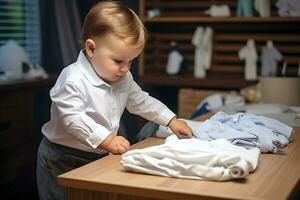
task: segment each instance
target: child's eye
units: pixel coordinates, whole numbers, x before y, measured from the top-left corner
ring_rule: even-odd
[[[115,63],[120,64],[122,63],[122,60],[113,59]]]

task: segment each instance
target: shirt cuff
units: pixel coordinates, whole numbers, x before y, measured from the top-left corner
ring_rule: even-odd
[[[175,114],[169,109],[167,108],[163,110],[160,114],[160,121],[159,119],[160,123],[158,124],[165,126],[167,126],[171,120],[172,119],[177,116],[175,115],[177,114]]]
[[[111,134],[111,131],[100,125],[96,125],[96,127],[91,130],[93,130],[90,134],[86,139],[86,142],[90,145],[95,149],[104,141],[109,134]]]

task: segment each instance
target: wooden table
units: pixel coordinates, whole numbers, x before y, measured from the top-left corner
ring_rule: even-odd
[[[158,176],[134,173],[125,171],[120,162],[121,159],[119,155],[111,155],[69,172],[63,174],[58,177],[58,184],[68,189],[69,199],[75,200],[108,199],[120,200],[124,199],[129,200],[136,200],[141,199],[145,200],[156,199],[174,200],[211,199],[254,199],[259,200],[268,199],[272,200],[279,199],[299,199],[300,181],[300,128],[297,127],[294,141],[284,148],[282,152],[278,154],[262,154],[260,158],[258,167],[255,172],[251,174],[244,179],[224,182],[215,182],[163,177]],[[154,138],[150,138],[131,147],[133,148],[140,148],[163,143],[164,139]]]

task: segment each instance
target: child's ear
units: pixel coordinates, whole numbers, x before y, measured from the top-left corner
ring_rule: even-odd
[[[85,48],[86,52],[89,57],[93,57],[96,46],[95,42],[91,39],[87,39],[85,43]]]

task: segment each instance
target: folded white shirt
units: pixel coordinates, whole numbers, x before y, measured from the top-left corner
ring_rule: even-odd
[[[179,139],[174,135],[172,135],[167,138],[164,144],[141,149],[131,150],[122,155],[122,160],[121,162],[126,170],[156,175],[184,178],[205,180],[224,181],[234,179],[245,178],[248,174],[256,169],[260,152],[258,148],[246,149],[242,147],[234,145],[224,139],[209,141],[200,140],[195,138],[187,139]]]

